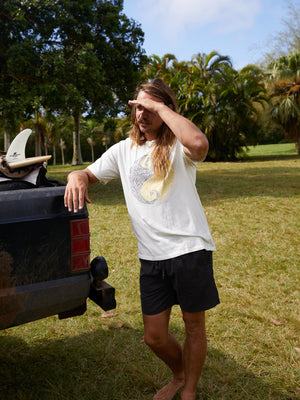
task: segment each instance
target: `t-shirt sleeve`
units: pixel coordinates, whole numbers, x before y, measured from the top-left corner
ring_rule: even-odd
[[[98,159],[92,164],[88,168],[93,174],[101,183],[105,184],[111,180],[115,179],[120,177],[117,156],[118,152],[117,144],[110,148]]]

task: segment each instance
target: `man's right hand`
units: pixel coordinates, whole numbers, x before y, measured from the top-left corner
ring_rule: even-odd
[[[68,177],[68,182],[65,191],[64,200],[65,208],[66,206],[71,213],[72,210],[76,213],[84,207],[84,202],[90,203],[91,202],[88,195],[88,186],[98,181],[96,177],[87,169],[83,169],[85,170],[80,170],[71,172]]]

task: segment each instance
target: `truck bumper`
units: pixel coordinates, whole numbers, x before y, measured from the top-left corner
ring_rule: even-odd
[[[115,308],[114,289],[103,280],[103,287],[96,290],[91,283],[91,274],[88,272],[83,274],[61,279],[21,286],[10,289],[0,289],[0,308],[2,308],[0,315],[0,329],[4,329],[47,317],[58,314],[61,319],[77,315],[82,315],[86,310],[86,299],[89,297],[105,310]]]

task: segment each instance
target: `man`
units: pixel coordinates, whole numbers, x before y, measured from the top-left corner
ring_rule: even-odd
[[[72,172],[69,176],[65,194],[65,206],[76,211],[84,206],[84,200],[90,202],[88,195],[88,186],[98,181],[105,183],[114,178],[121,177],[125,198],[133,229],[138,241],[138,251],[141,265],[140,286],[144,328],[144,340],[157,356],[166,363],[173,373],[173,380],[154,395],[154,400],[170,400],[181,390],[181,400],[195,400],[196,388],[206,356],[205,311],[217,305],[219,300],[212,269],[212,252],[215,248],[195,185],[196,171],[196,163],[205,159],[208,149],[207,137],[191,122],[177,113],[174,95],[161,79],[155,79],[137,88],[135,99],[128,102],[132,107],[131,117],[133,126],[129,138],[114,145],[94,163],[85,170]],[[183,349],[174,337],[168,331],[171,309],[174,304],[180,304],[186,331],[186,338]]]

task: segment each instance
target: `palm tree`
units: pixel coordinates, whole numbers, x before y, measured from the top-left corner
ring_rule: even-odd
[[[171,59],[170,55],[166,55],[161,59],[153,55],[151,63],[147,70],[153,76],[160,76],[169,84],[176,94],[180,113],[192,121],[203,130],[209,139],[210,143],[209,158],[215,160],[234,160],[242,151],[243,146],[247,143],[247,138],[257,132],[258,117],[257,104],[262,104],[266,101],[265,89],[262,83],[263,75],[259,69],[253,66],[249,66],[239,72],[233,69],[230,58],[214,51],[208,54],[196,54],[190,62],[178,62],[175,58]]]
[[[167,53],[169,54],[166,54],[162,57],[155,55],[150,56],[149,61],[149,62],[145,67],[144,73],[143,76],[144,79],[152,79],[160,77],[160,78],[164,79],[167,84],[168,84],[168,76],[172,67],[172,63],[177,61],[176,57],[172,54]]]
[[[53,138],[53,143],[52,141],[53,148],[58,141],[61,150],[62,162],[64,165],[65,161],[64,151],[67,147],[67,140],[70,136],[71,138],[72,133],[74,130],[74,121],[72,117],[66,115],[62,115],[56,118],[55,127],[55,131],[54,129],[55,134]]]
[[[47,111],[44,118],[45,130],[45,135],[44,140],[45,154],[48,154],[48,147],[51,146],[52,148],[52,164],[55,165],[57,160],[56,155],[56,147],[59,143],[59,138],[62,133],[62,129],[64,129],[67,124],[67,121],[65,117],[54,116],[51,112]]]
[[[66,148],[66,146],[64,140],[60,138],[59,143],[59,144],[61,151],[62,165],[65,165],[65,162],[64,151]]]
[[[231,62],[229,57],[221,55],[214,51],[208,54],[205,53],[194,55],[192,59],[187,65],[187,71],[186,80],[179,103],[180,110],[186,117],[190,119],[204,131],[210,142],[210,158],[215,160],[223,158],[224,148],[220,144],[225,142],[221,137],[225,131],[217,129],[218,123],[222,115],[223,111],[220,107],[218,96],[219,90],[223,83],[220,79],[224,74],[226,69],[231,67]]]
[[[212,53],[206,54],[205,53],[194,55],[191,62],[187,63],[187,69],[186,80],[183,91],[183,95],[179,105],[181,110],[189,110],[189,115],[187,116],[195,122],[195,123],[200,122],[205,118],[206,113],[211,111],[216,108],[216,98],[215,94],[217,85],[220,77],[225,69],[231,66],[231,62],[229,57],[220,55],[215,51],[210,52]]]
[[[259,121],[258,104],[265,104],[267,99],[262,81],[264,76],[256,66],[249,66],[240,71],[236,71],[232,67],[229,59],[213,52],[208,55],[199,55],[190,66],[190,75],[187,87],[188,92],[185,107],[189,109],[189,118],[199,125],[204,131],[210,142],[209,158],[213,160],[234,160],[243,152],[243,148],[251,136],[255,135],[258,130],[257,126]]]
[[[208,54],[203,53],[199,53],[193,56],[191,61],[188,65],[190,70],[192,74],[194,74],[203,81],[205,85],[209,84],[212,79],[215,79],[216,75],[221,74],[225,67],[232,66],[231,59],[227,56],[221,56],[217,51],[213,51]]]
[[[297,80],[291,83],[287,81],[279,81],[275,83],[274,88],[271,94],[271,117],[284,128],[284,132],[287,138],[295,141],[297,150],[300,156],[300,77]]]
[[[82,121],[81,126],[82,131],[87,137],[87,141],[91,148],[91,161],[94,162],[94,147],[96,143],[95,140],[95,132],[96,134],[100,134],[102,133],[102,129],[98,126],[99,124],[95,119],[89,118],[91,119],[86,119]]]
[[[260,124],[260,114],[259,110],[267,104],[267,97],[265,88],[263,82],[264,76],[261,70],[254,66],[250,65],[239,71],[229,68],[223,71],[222,78],[218,83],[217,88],[217,96],[220,112],[217,117],[218,125],[218,132],[222,132],[221,141],[219,140],[222,154],[221,157],[230,160],[236,159],[239,154],[243,152],[243,148],[251,138],[257,138],[258,127]]]
[[[91,148],[91,161],[93,164],[94,160],[94,147],[96,143],[91,137],[88,137],[87,141]]]
[[[280,57],[272,63],[270,65],[270,70],[269,77],[275,82],[271,91],[270,112],[271,118],[283,127],[286,137],[295,141],[298,154],[300,154],[300,52],[291,52],[289,55]]]
[[[46,127],[44,111],[40,106],[38,101],[35,101],[34,105],[32,106],[34,113],[34,117],[22,123],[21,124],[22,129],[27,128],[28,128],[32,129],[35,136],[35,156],[41,156],[42,154],[42,148],[44,148],[45,143]]]
[[[293,51],[290,54],[279,57],[269,64],[269,72],[268,74],[271,79],[275,79],[279,80],[284,79],[295,79],[300,78],[300,52]]]

